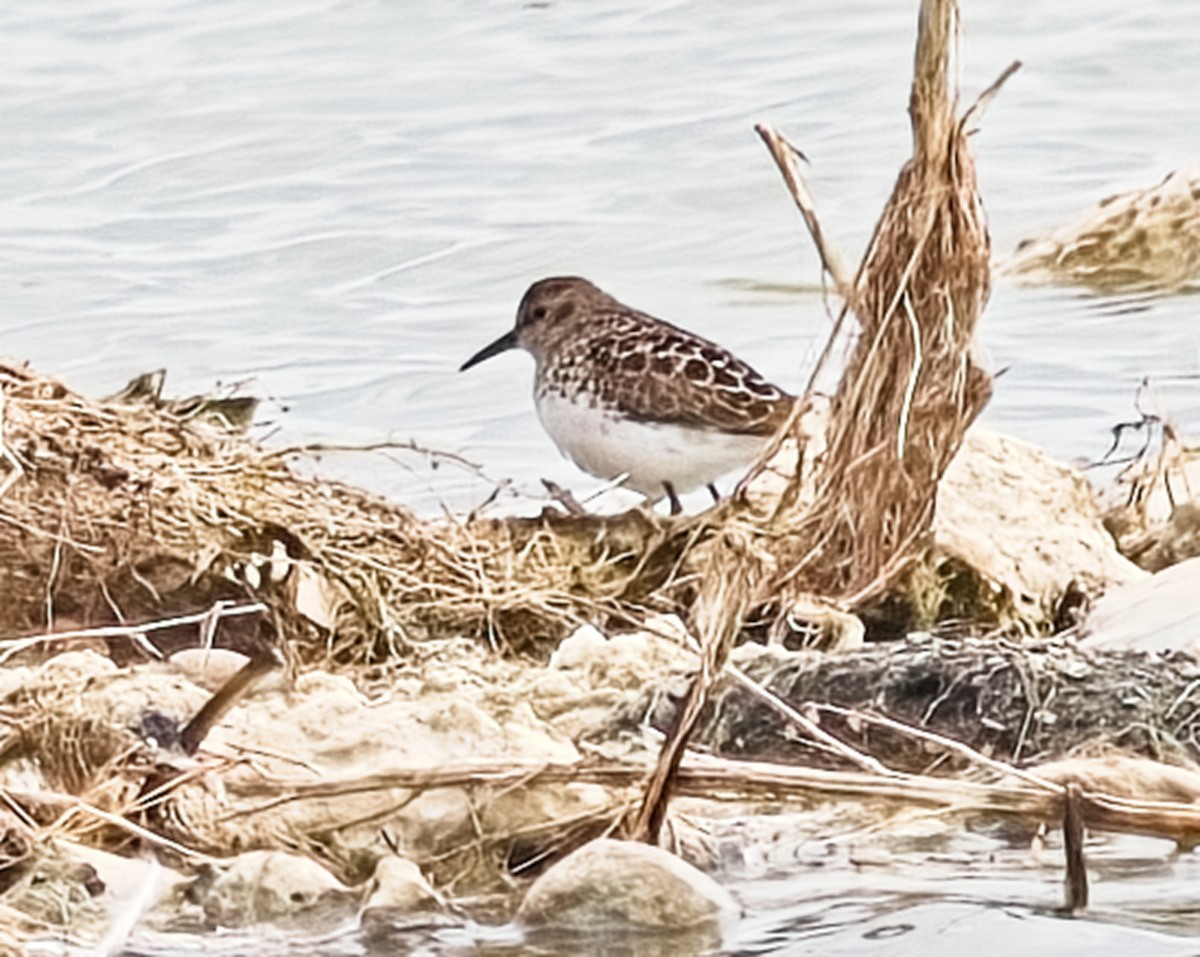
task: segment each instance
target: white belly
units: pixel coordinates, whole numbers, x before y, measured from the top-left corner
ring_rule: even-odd
[[[669,483],[679,495],[707,484],[735,469],[748,467],[769,440],[762,437],[732,434],[665,424],[633,421],[568,399],[554,392],[535,396],[537,412],[545,429],[565,456],[586,472],[603,479],[614,479],[626,474],[625,485],[656,500],[664,495],[664,483]]]

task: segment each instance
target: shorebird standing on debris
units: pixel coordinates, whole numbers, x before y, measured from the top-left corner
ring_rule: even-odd
[[[790,414],[794,397],[762,378],[754,369],[717,344],[625,305],[581,277],[557,277],[534,282],[521,301],[514,328],[464,362],[462,372],[502,352],[520,347],[532,354],[536,362],[534,396],[539,419],[560,450],[583,470],[602,479],[619,480],[653,502],[667,496],[673,515],[681,510],[678,496],[706,484],[716,499],[715,479],[754,461]]]

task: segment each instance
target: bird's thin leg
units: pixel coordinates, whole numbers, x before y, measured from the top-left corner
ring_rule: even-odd
[[[679,515],[682,511],[682,506],[678,497],[672,485],[668,482],[664,482],[663,485],[669,501],[671,515]]]
[[[706,486],[712,497],[714,503],[720,502],[720,495],[717,489],[713,483],[708,483]]]

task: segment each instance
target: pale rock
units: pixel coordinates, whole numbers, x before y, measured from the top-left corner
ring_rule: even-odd
[[[243,926],[295,918],[325,904],[345,902],[348,906],[353,897],[350,891],[327,871],[308,857],[275,851],[251,851],[239,856],[217,876],[203,897],[202,906],[206,918],[213,923],[225,926]]]
[[[548,667],[537,671],[536,678],[534,701],[540,709],[544,710],[546,701],[557,703],[561,699],[578,696],[581,692],[578,676],[560,668]]]
[[[58,655],[36,668],[30,669],[23,689],[37,695],[45,694],[61,702],[59,708],[79,717],[88,715],[111,727],[130,729],[140,727],[148,714],[157,713],[180,723],[191,717],[209,697],[208,693],[181,676],[167,671],[159,664],[119,668],[109,658],[91,651],[73,651]]]
[[[311,696],[321,696],[323,700],[334,699],[347,714],[367,702],[354,683],[349,677],[320,670],[301,673],[296,679],[293,691],[298,695]]]
[[[194,684],[211,692],[218,690],[244,666],[249,662],[248,656],[230,649],[214,648],[187,648],[174,653],[167,659],[171,668]]]
[[[857,867],[887,867],[896,863],[896,855],[887,848],[869,845],[863,846],[854,845],[848,848],[848,862]]]
[[[583,624],[569,636],[562,640],[551,656],[548,668],[558,670],[583,668],[604,652],[608,639],[592,624]]]
[[[594,687],[613,688],[626,691],[640,691],[649,683],[670,674],[690,671],[696,667],[696,654],[670,641],[644,631],[613,636],[607,643],[604,652],[591,663],[587,677]]]
[[[106,675],[115,675],[120,669],[112,660],[94,651],[86,650],[64,652],[49,659],[36,671],[43,680],[51,679],[56,682],[79,681]]]
[[[471,840],[474,835],[473,825],[475,813],[469,794],[465,789],[457,787],[441,787],[424,790],[403,805],[390,820],[389,826],[396,828],[403,837],[402,845],[405,849],[432,855],[447,853]],[[336,815],[336,808],[330,815]]]
[[[441,908],[441,901],[416,864],[406,858],[390,855],[380,859],[368,886],[368,895],[363,910],[368,911],[388,910],[407,913]]]
[[[550,659],[550,668],[560,670],[583,670],[593,687],[641,687],[654,676],[665,671],[678,671],[695,667],[696,656],[682,642],[685,632],[674,616],[664,616],[647,622],[647,627],[639,631],[617,634],[608,639],[590,624],[582,626],[560,644]]]
[[[520,833],[524,831],[535,832],[551,821],[566,821],[592,819],[617,810],[623,798],[613,796],[612,792],[602,785],[571,781],[554,787],[537,787],[510,789],[495,795],[477,810],[479,825],[484,833]]]
[[[1072,585],[1092,598],[1109,588],[1144,578],[1147,574],[1121,555],[1103,523],[1096,494],[1084,476],[1031,444],[977,427],[971,428],[939,484],[933,529],[937,550],[963,564],[995,593],[1003,622],[1024,624],[1038,632],[1053,620],[1060,600]]]
[[[570,738],[546,724],[536,715],[528,702],[522,701],[514,706],[506,716],[504,731],[509,747],[514,754],[525,755],[529,754],[540,755],[545,762],[569,765],[578,762],[580,755]]]
[[[438,708],[429,712],[423,719],[429,729],[440,734],[461,738],[478,739],[491,739],[503,737],[502,727],[492,716],[471,702],[459,700],[450,700],[445,702]]]
[[[552,866],[531,885],[517,915],[525,925],[579,931],[622,930],[686,930],[704,927],[719,929],[741,913],[737,902],[716,881],[669,852],[643,843],[601,839],[588,843]]]
[[[1146,652],[1183,651],[1200,654],[1200,556],[1172,566],[1144,579],[1111,591],[1097,600],[1084,623],[1080,645],[1085,648]]]
[[[634,708],[642,707],[645,688],[659,686],[672,677],[689,674],[696,668],[697,656],[680,641],[686,633],[674,615],[648,620],[643,630],[606,637],[591,626],[583,626],[562,642],[552,657],[550,668],[536,674],[529,683],[530,699],[534,713],[571,741],[594,737],[597,732]]]
[[[0,700],[6,698],[26,685],[33,670],[27,667],[0,668]]]
[[[301,676],[290,691],[261,693],[232,709],[206,741],[207,751],[255,754],[255,764],[232,767],[223,773],[228,808],[213,825],[223,831],[220,841],[258,847],[276,833],[322,833],[358,849],[376,842],[380,828],[386,826],[406,853],[422,856],[452,853],[473,840],[473,807],[468,794],[459,788],[437,788],[415,795],[403,786],[356,787],[364,778],[377,778],[391,770],[404,771],[493,762],[539,764],[576,762],[576,746],[533,713],[529,692],[496,694],[470,677],[469,669],[443,665],[438,670],[455,672],[464,678],[446,692],[390,693],[369,701],[349,684],[315,672]],[[240,817],[239,808],[261,806],[261,774],[304,786],[316,781],[347,784],[344,794],[319,795]]]

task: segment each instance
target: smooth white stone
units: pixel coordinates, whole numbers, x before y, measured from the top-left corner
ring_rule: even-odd
[[[600,839],[588,843],[552,866],[529,888],[518,915],[525,924],[583,931],[606,929],[681,930],[705,926],[719,927],[741,915],[739,905],[718,882],[668,851],[639,842]]]

